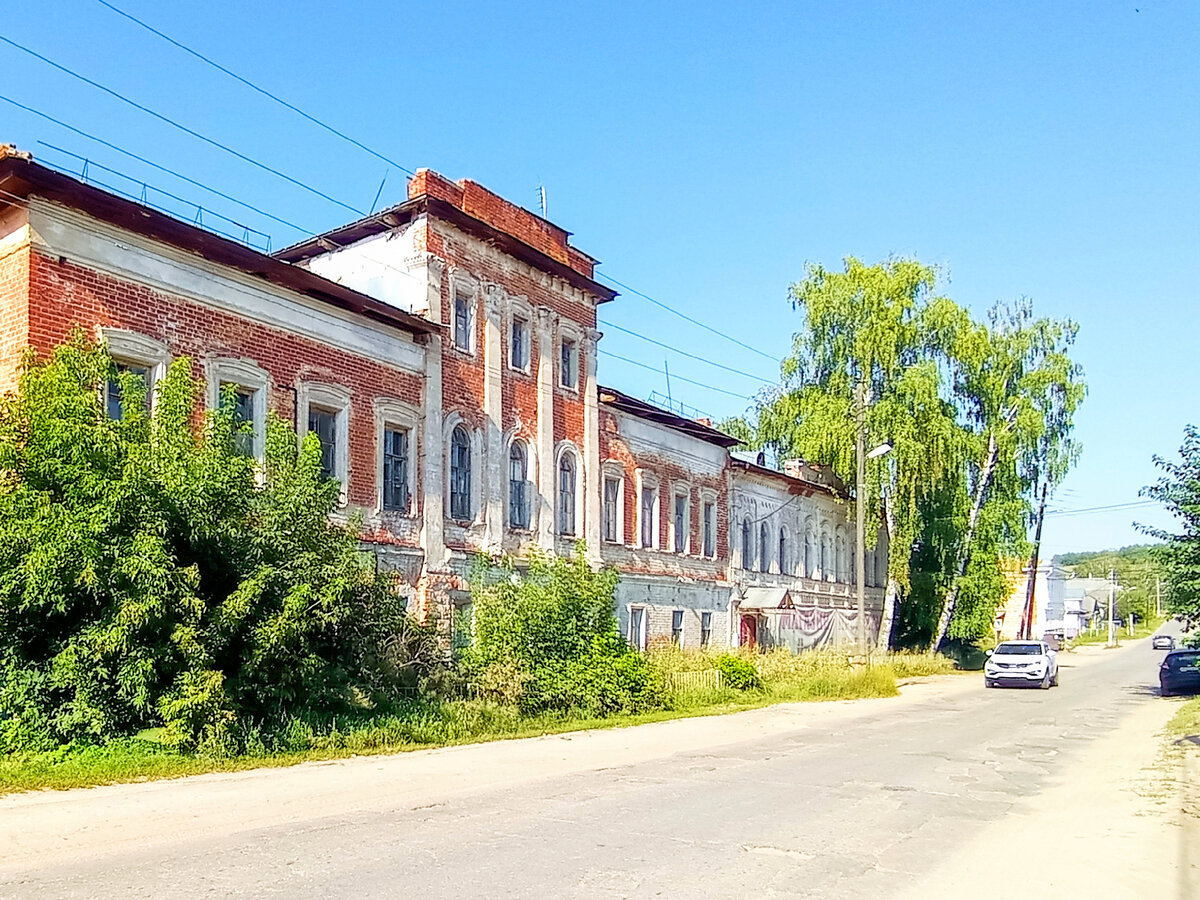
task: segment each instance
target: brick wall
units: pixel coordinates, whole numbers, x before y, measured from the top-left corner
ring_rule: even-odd
[[[22,355],[29,343],[28,312],[30,249],[26,242],[9,245],[0,244],[0,395],[17,388]]]
[[[349,503],[373,510],[376,505],[376,440],[373,402],[378,397],[398,400],[421,408],[423,378],[327,344],[123,280],[71,262],[45,256],[35,251],[30,256],[30,301],[28,342],[44,353],[64,341],[74,326],[82,326],[94,337],[96,325],[132,330],[165,343],[174,355],[191,357],[196,378],[204,378],[203,358],[221,356],[250,359],[272,377],[270,407],[287,420],[294,421],[296,383],[302,380],[340,384],[350,389],[352,397],[348,423]],[[383,527],[373,533],[374,539],[416,543],[416,531],[409,526],[393,530]],[[420,485],[414,498],[415,516],[419,516]]]

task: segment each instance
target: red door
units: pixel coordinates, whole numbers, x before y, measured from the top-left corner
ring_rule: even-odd
[[[756,647],[757,637],[757,617],[753,615],[742,615],[740,622],[740,646],[751,648]]]

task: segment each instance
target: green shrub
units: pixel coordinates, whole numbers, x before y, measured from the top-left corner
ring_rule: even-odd
[[[251,722],[281,722],[298,713],[341,711],[360,703],[389,701],[428,667],[430,634],[409,621],[392,581],[362,564],[355,522],[339,527],[328,516],[338,503],[339,486],[320,477],[320,444],[310,436],[298,450],[296,432],[276,417],[269,420],[264,464],[239,453],[232,403],[198,418],[202,389],[187,359],[177,359],[157,385],[153,418],[145,412],[145,385],[134,375],[118,372],[107,353],[79,334],[45,361],[27,355],[18,392],[0,400],[0,751],[41,749],[69,742],[101,742],[162,726],[175,747],[225,754],[257,741]],[[120,384],[124,415],[108,417],[103,388],[113,380]]]
[[[724,681],[729,687],[742,691],[762,687],[762,680],[753,663],[737,655],[727,653],[717,657],[716,664]]]

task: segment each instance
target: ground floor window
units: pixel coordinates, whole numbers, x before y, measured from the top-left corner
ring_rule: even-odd
[[[647,646],[647,629],[646,610],[642,607],[634,607],[630,609],[628,640],[631,646],[638,650],[644,651]]]
[[[678,646],[682,645],[683,640],[684,620],[684,612],[681,610],[676,610],[672,612],[672,628],[671,635],[672,643]]]
[[[709,646],[711,638],[712,612],[701,612],[701,622],[700,643],[701,647],[705,647]]]

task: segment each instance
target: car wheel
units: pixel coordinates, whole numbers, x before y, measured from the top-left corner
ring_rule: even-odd
[[[1051,687],[1057,687],[1059,684],[1059,673],[1057,669],[1054,673],[1051,683]]]
[[[1163,697],[1169,697],[1173,694],[1169,689],[1164,686],[1160,686],[1160,695]]]
[[[989,689],[995,687],[995,683],[989,679],[985,678],[984,681],[984,686]]]
[[[1050,674],[1048,671],[1043,680],[1039,686],[1043,690],[1048,690],[1051,686],[1052,683]]]

